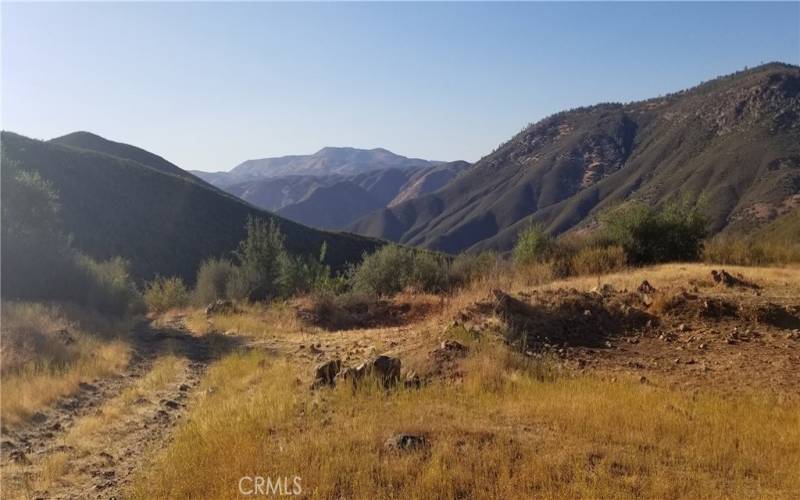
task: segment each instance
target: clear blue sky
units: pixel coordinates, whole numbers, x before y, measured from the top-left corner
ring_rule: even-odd
[[[2,128],[44,139],[81,129],[146,148],[187,169],[226,170],[249,158],[313,152],[324,146],[384,147],[401,154],[443,160],[477,160],[526,125],[561,109],[607,101],[639,100],[688,87],[710,78],[771,60],[800,63],[800,3],[535,3],[275,4],[243,3],[11,4],[2,2]]]

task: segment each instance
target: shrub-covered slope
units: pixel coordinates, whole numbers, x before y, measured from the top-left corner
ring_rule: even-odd
[[[171,173],[158,161],[159,157],[126,145],[116,152],[130,156],[125,158],[87,149],[88,143],[82,142],[80,148],[60,144],[63,138],[53,142],[43,142],[8,132],[2,132],[2,151],[4,160],[17,162],[20,169],[37,172],[58,192],[61,218],[65,231],[72,235],[77,248],[98,259],[122,256],[130,261],[135,277],[148,280],[156,275],[178,275],[191,282],[199,265],[207,257],[227,255],[245,235],[245,224],[248,216],[275,218],[285,236],[289,252],[317,255],[324,240],[328,243],[327,262],[336,268],[359,259],[364,251],[372,251],[380,242],[351,234],[318,231],[267,213],[213,187],[183,171]]]
[[[373,213],[349,227],[355,232],[449,252],[494,248],[506,251],[512,246],[520,229],[537,220],[553,233],[560,233],[591,222],[599,211],[632,197],[655,205],[679,196],[705,202],[712,232],[728,230],[746,231],[764,224],[800,204],[800,67],[774,63],[709,81],[692,89],[651,100],[626,104],[603,104],[559,113],[528,127],[439,191]]]

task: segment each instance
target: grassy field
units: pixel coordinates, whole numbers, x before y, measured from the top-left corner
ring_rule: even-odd
[[[301,375],[290,362],[258,352],[231,355],[213,366],[195,403],[189,421],[176,432],[175,439],[134,482],[134,498],[228,498],[236,496],[241,476],[301,477],[303,494],[315,498],[424,498],[507,497],[657,498],[764,497],[790,498],[800,487],[800,404],[795,400],[744,394],[729,399],[702,393],[690,394],[644,385],[635,380],[604,381],[594,377],[559,375],[555,368],[525,359],[492,342],[483,342],[465,362],[463,383],[435,382],[418,390],[339,387],[329,391],[310,392],[296,380]],[[424,435],[430,446],[402,453],[385,451],[383,441],[398,431]]]
[[[112,374],[120,370],[127,364],[130,350],[124,338],[131,325],[130,321],[115,321],[73,306],[17,302],[3,302],[2,308],[2,405],[0,415],[5,423],[18,423],[58,399],[75,391],[80,383]]]

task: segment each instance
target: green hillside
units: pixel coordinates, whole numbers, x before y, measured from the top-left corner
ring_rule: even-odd
[[[598,213],[623,200],[638,199],[656,205],[678,197],[706,203],[711,231],[749,231],[768,222],[795,201],[800,189],[800,67],[774,63],[713,80],[686,91],[645,101],[626,104],[604,104],[562,112],[532,124],[439,191],[378,211],[349,227],[358,233],[454,253],[465,250],[510,249],[520,230],[536,220],[556,235],[592,222]]]
[[[75,246],[94,258],[107,259],[118,255],[130,260],[134,275],[140,279],[149,279],[156,275],[178,275],[191,282],[199,265],[207,257],[228,255],[243,237],[248,216],[276,219],[285,236],[288,251],[298,254],[317,255],[323,242],[328,242],[327,262],[337,269],[379,246],[379,241],[350,234],[318,231],[262,211],[197,179],[157,156],[140,149],[107,141],[75,141],[62,138],[47,143],[4,131],[0,138],[4,160],[17,162],[22,170],[38,172],[58,193],[61,219],[66,232],[72,235]],[[88,150],[94,144],[99,144],[106,152]],[[95,137],[74,134],[66,138]],[[125,158],[105,153],[110,151],[129,157]],[[77,148],[60,143],[81,144]]]

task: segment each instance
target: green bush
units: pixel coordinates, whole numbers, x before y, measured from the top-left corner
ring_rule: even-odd
[[[333,286],[330,269],[324,262],[328,246],[323,242],[318,259],[307,258],[300,256],[294,256],[284,252],[279,259],[279,273],[278,284],[282,295],[286,297],[307,293],[319,289],[329,289]]]
[[[660,208],[655,208],[639,202],[634,202],[619,207],[602,214],[601,219],[607,239],[623,248],[630,264],[640,265],[674,261],[697,261],[702,255],[707,223],[700,208],[684,202],[671,203]]]
[[[144,296],[144,300],[149,311],[158,313],[166,311],[170,309],[184,307],[189,303],[190,294],[187,288],[181,279],[177,277],[172,277],[168,278],[159,276],[147,284]]]
[[[351,279],[353,289],[359,292],[383,296],[391,296],[403,290],[410,280],[413,270],[413,256],[411,250],[395,245],[386,245],[370,255],[365,254],[362,261],[352,272]]]
[[[500,261],[497,255],[493,252],[486,251],[479,254],[460,254],[454,258],[450,266],[450,279],[452,284],[462,286],[474,281],[487,277],[491,272],[496,272]]]
[[[414,250],[394,245],[387,245],[371,254],[365,255],[361,263],[351,271],[350,278],[353,290],[357,292],[372,294],[379,296],[391,296],[407,288],[411,288],[421,291],[436,293],[448,290],[452,284],[448,259],[444,256],[425,251]]]
[[[545,232],[543,227],[538,224],[533,224],[520,233],[513,250],[513,259],[515,264],[520,265],[527,265],[547,261],[552,255],[553,245],[553,241]]]
[[[260,219],[250,218],[247,223],[247,237],[241,242],[235,254],[239,262],[238,271],[232,281],[232,294],[240,298],[245,298],[252,301],[265,300],[280,294],[281,285],[279,281],[281,273],[281,263],[285,257],[284,237],[279,228],[272,219],[267,223]]]
[[[128,262],[120,257],[117,257],[105,262],[98,262],[86,256],[79,256],[79,264],[86,274],[87,280],[85,304],[98,311],[117,315],[143,312],[144,305],[141,296],[136,288],[130,275]]]
[[[232,295],[231,290],[231,283],[237,270],[235,266],[228,260],[224,259],[216,259],[212,258],[204,261],[198,270],[195,287],[193,294],[193,303],[200,305],[205,305],[220,299],[228,298]]]

